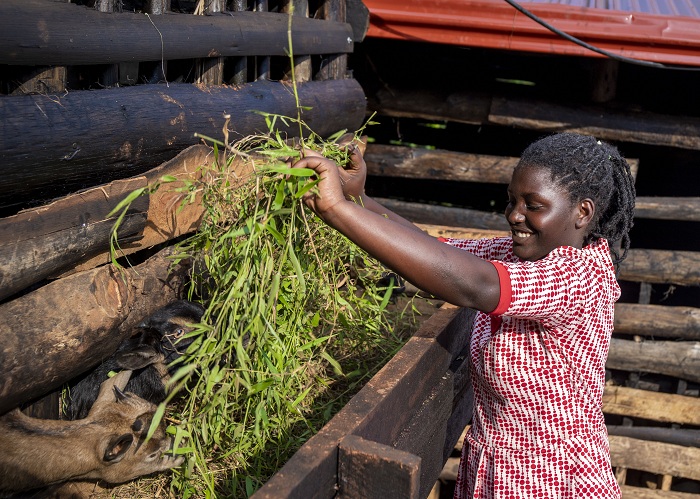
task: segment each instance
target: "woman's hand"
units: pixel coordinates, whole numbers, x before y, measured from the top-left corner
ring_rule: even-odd
[[[305,204],[321,217],[324,221],[328,222],[327,217],[338,204],[347,203],[343,190],[340,174],[342,170],[335,162],[327,158],[316,155],[307,155],[292,165],[293,168],[308,168],[314,170],[318,179],[320,180],[316,187],[306,192],[302,198]]]
[[[364,193],[367,171],[367,167],[362,155],[363,144],[355,141],[354,136],[349,133],[339,139],[339,144],[347,148],[350,154],[350,161],[346,168],[339,170],[343,193],[346,199],[362,204],[361,200]]]

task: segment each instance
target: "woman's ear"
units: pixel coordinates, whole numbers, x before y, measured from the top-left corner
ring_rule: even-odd
[[[586,198],[579,202],[579,212],[578,217],[576,221],[576,229],[585,229],[591,222],[595,214],[595,205],[592,199]]]

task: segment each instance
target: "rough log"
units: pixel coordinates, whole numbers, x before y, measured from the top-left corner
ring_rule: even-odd
[[[637,197],[635,205],[635,218],[660,219],[668,220],[691,221],[695,222],[700,221],[700,197]]]
[[[268,12],[234,12],[203,16],[170,13],[156,17],[137,13],[104,13],[85,7],[43,0],[4,0],[0,5],[0,64],[21,65],[62,65],[107,64],[124,62],[235,56],[286,56],[288,49],[288,15]],[[292,39],[294,54],[318,54],[349,53],[353,51],[353,31],[350,24],[295,16],[292,21]]]
[[[198,143],[195,133],[222,139],[223,113],[231,113],[231,139],[268,131],[264,117],[254,111],[296,116],[296,102],[289,86],[281,82],[259,81],[236,88],[222,86],[201,88],[189,84],[145,85],[95,91],[76,91],[61,95],[38,95],[14,96],[0,99],[0,208],[27,202],[51,199],[83,188],[140,173],[172,158],[185,147]],[[298,87],[301,105],[311,107],[301,115],[307,125],[319,135],[326,136],[343,129],[356,130],[365,118],[365,96],[357,80],[346,79],[306,83]],[[298,127],[285,128],[278,122],[281,130],[292,136],[298,134]]]
[[[613,110],[608,107],[585,107],[538,102],[530,100],[507,99],[484,93],[468,92],[447,93],[434,91],[408,90],[392,87],[392,89],[378,91],[367,104],[371,111],[390,116],[452,121],[473,124],[493,124],[539,130],[543,132],[568,131],[594,135],[600,139],[668,146],[695,150],[700,149],[700,119],[694,116],[675,116],[629,110]]]
[[[465,227],[489,230],[508,230],[509,226],[503,215],[477,210],[409,202],[380,198],[375,199],[384,206],[407,219],[419,224],[433,224],[438,223],[455,227]]]
[[[658,474],[669,475],[696,480],[700,479],[700,467],[696,466],[700,459],[700,449],[658,442],[652,442],[621,436],[609,435],[612,467],[618,466]]]
[[[675,377],[694,382],[700,382],[700,342],[648,341],[639,342],[612,338],[606,368],[635,372],[656,373]]]
[[[434,150],[378,144],[367,144],[365,158],[369,174],[378,176],[458,181],[463,182],[495,183],[508,184],[519,158],[514,157],[474,154],[443,150]],[[628,159],[632,173],[636,176],[639,159]]]
[[[193,202],[183,204],[183,193],[177,190],[182,188],[184,179],[195,181],[213,161],[213,149],[203,145],[196,145],[187,149],[170,161],[138,177],[117,181],[57,200],[47,205],[26,211],[0,220],[0,301],[42,280],[61,273],[87,270],[110,261],[110,235],[116,216],[107,219],[108,214],[123,198],[136,189],[155,184],[161,178],[166,175],[179,180],[161,184],[154,193],[136,198],[120,227],[119,256],[166,242],[196,229],[204,212],[197,195]],[[247,163],[235,162],[233,171],[241,178]]]
[[[700,430],[675,428],[644,426],[607,425],[609,435],[625,436],[637,439],[668,443],[690,447],[700,447]]]
[[[621,334],[648,336],[655,338],[673,338],[687,340],[700,340],[700,309],[691,307],[631,304],[627,303],[616,303],[615,308],[615,318],[614,333]]]
[[[0,306],[0,381],[0,413],[47,393],[100,362],[115,350],[120,341],[131,334],[136,324],[145,316],[174,299],[180,298],[188,266],[182,264],[171,272],[170,250],[166,248],[135,268],[127,268],[122,272],[109,265],[63,278]]]
[[[697,494],[691,493],[646,488],[642,487],[625,485],[621,485],[622,497],[625,499],[697,499]]]

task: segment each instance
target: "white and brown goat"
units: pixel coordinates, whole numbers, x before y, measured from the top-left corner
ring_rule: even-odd
[[[183,462],[183,458],[171,455],[172,438],[166,434],[161,424],[148,442],[146,436],[156,409],[156,405],[123,390],[131,375],[131,371],[123,371],[101,384],[99,393],[86,418],[74,421],[37,419],[28,416],[16,409],[0,417],[0,494],[24,491],[70,480],[97,479],[116,484],[178,466]]]

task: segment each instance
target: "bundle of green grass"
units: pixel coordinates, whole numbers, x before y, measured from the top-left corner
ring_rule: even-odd
[[[191,333],[194,339],[171,383],[171,396],[159,409],[156,420],[164,417],[176,439],[177,452],[186,456],[186,465],[171,476],[168,487],[176,497],[246,497],[252,494],[346,403],[353,394],[396,353],[414,328],[411,306],[391,306],[392,284],[382,284],[387,270],[335,230],[330,229],[302,204],[301,195],[316,186],[309,170],[290,168],[290,158],[298,158],[300,146],[315,150],[342,163],[348,160],[348,149],[335,142],[339,135],[323,140],[311,132],[302,144],[292,145],[276,132],[265,136],[249,137],[232,145],[213,141],[217,161],[198,182],[188,185],[189,193],[199,193],[206,213],[197,232],[178,244],[175,260],[190,259],[194,262],[188,298],[202,302],[207,310],[201,324]],[[231,163],[242,158],[253,163],[252,173],[245,179],[233,178]]]

